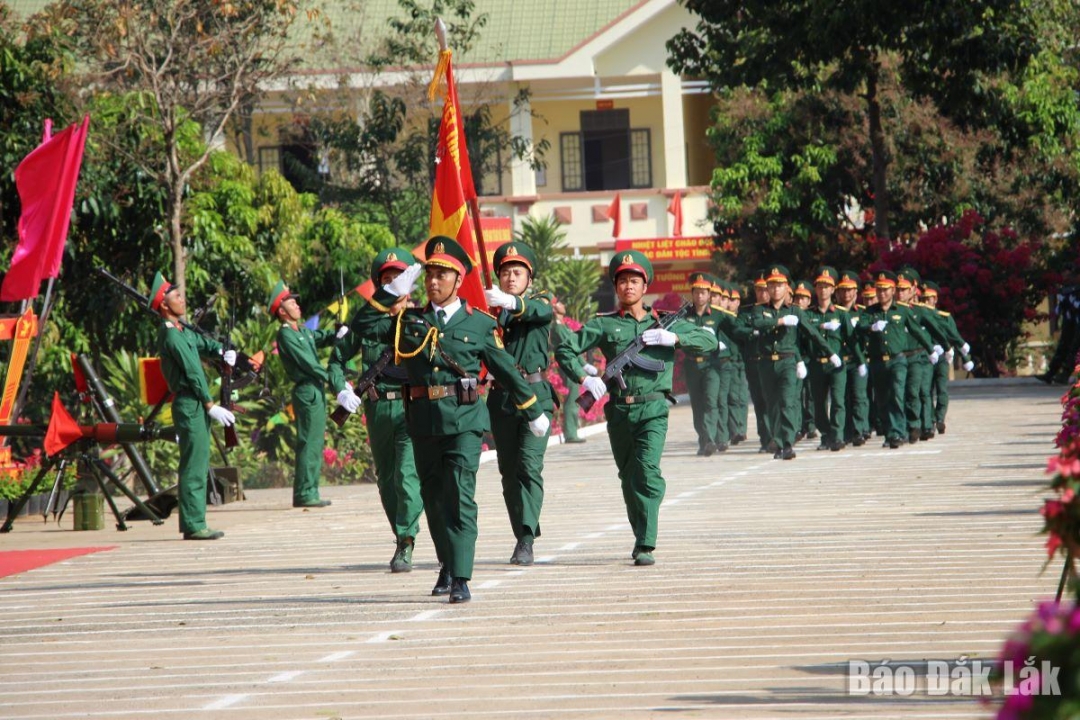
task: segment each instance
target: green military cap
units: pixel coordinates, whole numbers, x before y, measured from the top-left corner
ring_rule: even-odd
[[[837,285],[839,275],[835,268],[828,266],[821,266],[818,270],[813,284],[823,283],[835,286]]]
[[[653,278],[653,266],[647,257],[639,251],[633,250],[618,252],[612,259],[608,272],[610,280],[614,283],[619,273],[626,272],[633,272],[643,276],[647,285]]]
[[[807,280],[800,280],[795,283],[794,293],[796,296],[801,295],[812,298],[814,290],[813,285]]]
[[[715,284],[715,278],[707,273],[701,272],[694,272],[689,274],[688,281],[692,289],[707,289],[713,292],[717,292],[714,288]]]
[[[283,280],[279,280],[269,293],[267,301],[268,311],[271,316],[276,315],[277,311],[283,302],[290,298],[298,298],[299,296],[290,290]]]
[[[760,287],[765,288],[767,285],[768,270],[762,269],[757,272],[755,279],[751,284],[755,287]]]
[[[877,294],[876,290],[876,286],[874,282],[867,282],[864,286],[861,295],[864,301],[872,301],[875,299]]]
[[[461,275],[466,275],[474,268],[473,260],[461,245],[454,239],[444,236],[432,236],[425,245],[425,266],[431,265],[448,268],[456,271]]]
[[[908,287],[917,285],[920,283],[921,279],[918,272],[913,268],[909,266],[906,266],[897,273],[897,281],[899,287]]]
[[[837,285],[838,288],[845,288],[858,289],[859,283],[859,276],[855,271],[849,270],[843,270],[840,276],[840,279]]]
[[[895,287],[897,284],[897,275],[891,271],[887,270],[882,270],[875,273],[874,280],[875,287]]]
[[[525,265],[532,276],[536,263],[536,257],[534,251],[527,245],[521,242],[513,241],[500,246],[495,252],[493,258],[494,270],[497,274],[503,265],[509,263],[517,263]]]
[[[922,292],[923,296],[932,296],[937,297],[939,294],[940,288],[938,284],[932,281],[924,281],[922,284]]]
[[[166,280],[161,272],[157,272],[153,279],[150,292],[148,299],[149,308],[154,311],[158,311],[162,303],[165,294],[172,288],[172,284]]]
[[[371,265],[370,278],[377,284],[383,271],[390,269],[396,269],[403,270],[407,267],[417,262],[411,251],[401,247],[391,247],[383,250],[376,255]]]
[[[730,298],[731,290],[730,283],[722,280],[716,277],[713,278],[714,283],[712,291],[720,294],[721,296]]]
[[[786,267],[782,265],[771,265],[765,272],[765,278],[766,283],[791,283],[791,278],[790,273]]]
[[[742,295],[742,288],[740,283],[733,281],[729,281],[728,285],[729,293],[731,299],[741,299]]]

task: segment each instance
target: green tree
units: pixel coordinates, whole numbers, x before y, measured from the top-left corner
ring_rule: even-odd
[[[537,286],[553,292],[564,304],[570,317],[581,320],[596,312],[597,302],[593,299],[601,279],[601,269],[596,259],[570,256],[565,232],[553,216],[537,218],[530,216],[523,221],[521,229],[515,232],[515,239],[528,245],[536,253],[536,265],[534,271]]]

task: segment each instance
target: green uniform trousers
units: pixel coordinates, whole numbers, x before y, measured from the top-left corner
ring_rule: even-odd
[[[908,373],[906,381],[905,398],[905,410],[907,421],[908,431],[921,431],[929,428],[929,421],[931,417],[930,398],[930,386],[932,379],[933,366],[925,352],[917,351],[915,355],[908,358]],[[924,418],[928,423],[924,429]]]
[[[768,415],[771,438],[779,448],[792,447],[801,422],[800,396],[795,368],[797,361],[793,355],[775,360],[763,359],[758,364],[760,382]]]
[[[803,433],[808,435],[813,433],[817,429],[816,426],[814,412],[814,402],[812,394],[812,386],[809,380],[809,361],[805,361],[808,372],[808,378],[801,380],[797,379],[797,390],[799,397],[799,421],[797,425]]]
[[[206,502],[207,482],[210,466],[210,417],[202,402],[190,395],[180,394],[175,397],[171,405],[173,422],[177,432],[180,452],[178,486],[179,527],[181,533],[192,533],[206,528]]]
[[[478,431],[467,431],[455,435],[419,436],[413,438],[413,451],[419,478],[425,513],[439,560],[452,577],[470,579],[473,571],[477,533],[477,505],[475,501],[476,474],[478,470],[482,444],[482,433]]]
[[[717,443],[717,426],[719,419],[718,405],[720,389],[719,371],[708,362],[699,364],[691,360],[683,364],[684,375],[691,406],[694,427],[698,440],[698,449],[702,450],[708,443]]]
[[[578,412],[579,408],[576,401],[580,393],[580,387],[578,383],[571,380],[564,374],[562,376],[568,391],[568,394],[562,405],[563,421],[563,433],[565,441],[575,441],[579,439],[578,432],[580,421]]]
[[[935,423],[943,423],[946,417],[949,401],[948,385],[949,379],[950,363],[943,357],[934,367],[932,379],[931,398],[934,406],[933,417]]]
[[[887,439],[905,439],[908,433],[905,412],[905,393],[908,370],[908,362],[906,357],[902,355],[891,356],[888,361],[874,360],[871,371],[874,398],[877,410],[877,416],[881,430]]]
[[[424,509],[414,457],[412,441],[407,431],[405,413],[402,400],[375,400],[365,399],[365,415],[381,503],[396,539],[415,538],[419,530],[419,518]]]
[[[748,383],[748,393],[755,412],[756,428],[761,447],[765,447],[772,441],[772,434],[769,411],[761,381],[761,366],[764,360],[751,360],[746,363],[746,372]]]
[[[729,394],[729,436],[747,436],[748,407],[750,399],[746,369],[746,366],[742,360],[733,361],[735,366],[735,374]]]
[[[835,368],[829,363],[814,361],[807,371],[814,407],[815,424],[822,434],[822,444],[844,442],[845,426],[847,419],[846,402],[847,380],[847,371],[845,367]]]
[[[666,440],[668,421],[666,401],[658,400],[635,406],[615,406],[610,400],[605,407],[610,444],[620,480],[628,519],[634,534],[636,547],[656,548],[659,510],[665,494],[666,484],[660,472],[660,460]]]
[[[319,481],[323,464],[323,455],[327,412],[325,394],[321,384],[307,383],[300,383],[294,386],[292,393],[292,402],[297,424],[297,433],[295,453],[295,465],[293,485],[293,505],[319,501]]]
[[[868,385],[869,377],[858,375],[858,364],[847,364],[845,368],[847,379],[846,407],[847,411],[844,432],[844,440],[849,443],[857,437],[870,431]]]
[[[731,436],[730,422],[732,389],[736,382],[737,370],[734,361],[727,359],[718,360],[716,372],[718,380],[718,387],[715,405],[716,409],[716,421],[715,430],[713,434],[714,440],[717,445],[729,445]]]
[[[541,535],[539,521],[544,497],[543,468],[550,430],[542,437],[535,437],[529,429],[527,418],[512,409],[508,410],[503,402],[507,396],[499,390],[493,390],[489,396],[488,409],[490,414],[492,433],[497,453],[497,462],[502,482],[503,496],[511,526],[516,539],[530,540]]]

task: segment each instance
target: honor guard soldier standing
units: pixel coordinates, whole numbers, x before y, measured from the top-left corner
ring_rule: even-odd
[[[524,380],[529,384],[541,409],[550,417],[554,414],[554,392],[544,374],[549,364],[549,344],[554,298],[550,293],[531,291],[536,258],[531,248],[521,242],[509,242],[499,247],[492,258],[499,285],[485,292],[489,307],[498,311],[498,322],[503,331],[502,341]],[[510,564],[532,565],[534,539],[541,536],[539,521],[544,495],[542,472],[548,439],[547,434],[536,436],[530,430],[527,422],[514,406],[512,398],[503,386],[496,383],[488,396],[487,404],[502,483],[504,500],[516,542]]]
[[[964,371],[971,372],[975,366],[969,355],[970,348],[959,333],[955,320],[950,313],[937,309],[939,294],[939,285],[927,280],[923,284],[923,298],[926,305],[936,311],[941,320],[941,324],[950,343],[945,358],[946,362],[939,361],[934,367],[931,396],[934,412],[934,421],[937,432],[944,434],[946,429],[945,421],[949,400],[948,390],[949,372],[953,361],[955,350],[959,350],[962,356]]]
[[[404,370],[390,363],[362,399],[381,503],[395,537],[396,549],[389,564],[392,573],[410,572],[420,516],[424,509],[414,457],[412,441],[407,430],[403,394]],[[374,341],[360,332],[353,331],[336,344],[328,365],[330,385],[340,404],[350,412],[357,412],[361,402],[351,390],[347,393],[346,375],[347,363],[359,352],[364,368],[375,365],[384,352],[391,351],[389,343]],[[372,261],[370,277],[377,286],[386,286],[417,261],[409,250],[399,247],[383,249]],[[358,312],[351,321],[356,324]]]
[[[298,296],[292,293],[283,281],[279,280],[270,293],[267,304],[269,315],[281,323],[277,336],[277,350],[287,377],[294,383],[291,398],[296,420],[296,440],[293,488],[293,507],[325,507],[332,503],[319,497],[319,480],[323,463],[326,420],[325,388],[327,372],[318,359],[317,349],[331,345],[349,331],[345,325],[336,332],[332,330],[310,330],[301,323],[301,310],[297,302]]]
[[[799,339],[806,338],[813,353],[827,358],[835,368],[842,364],[840,357],[832,352],[819,332],[808,322],[805,313],[797,307],[784,305],[790,291],[788,269],[781,265],[773,265],[766,278],[770,302],[755,307],[749,323],[759,333],[761,353],[759,364],[759,374],[770,418],[774,459],[790,460],[797,456],[793,448],[797,432],[800,413],[797,380],[805,378],[807,373],[804,362],[799,358]]]
[[[505,390],[515,408],[527,417],[529,430],[538,438],[547,434],[550,424],[531,387],[516,368],[512,357],[504,350],[494,317],[474,309],[457,296],[463,280],[474,266],[467,252],[452,238],[436,235],[425,243],[425,286],[429,303],[423,308],[404,308],[421,266],[412,265],[390,283],[377,289],[370,303],[358,311],[351,331],[392,344],[408,375],[407,425],[412,439],[425,511],[442,567],[432,595],[449,594],[450,603],[468,602],[472,597],[467,583],[473,571],[477,530],[476,479],[483,435],[490,427],[488,409],[478,398],[478,378],[482,363]]]
[[[867,307],[859,324],[860,332],[867,339],[874,399],[877,406],[877,415],[886,439],[883,445],[895,449],[903,444],[907,436],[907,428],[904,402],[909,356],[919,346],[932,352],[933,343],[909,309],[895,302],[897,275],[889,271],[880,271],[876,276],[877,303]]]
[[[579,358],[582,353],[598,347],[609,362],[640,336],[645,347],[641,355],[664,363],[664,369],[656,374],[631,365],[624,372],[625,392],[617,386],[610,388],[613,395],[604,408],[610,444],[618,470],[629,522],[636,538],[632,556],[637,566],[653,565],[658,529],[658,513],[666,489],[659,465],[668,427],[667,395],[671,393],[672,369],[676,345],[688,353],[707,354],[719,346],[714,335],[685,320],[677,320],[669,330],[653,326],[661,319],[657,312],[644,305],[643,299],[653,275],[651,263],[641,252],[631,250],[616,254],[609,267],[609,277],[614,286],[619,310],[599,315],[587,322],[575,334],[559,325],[560,343],[555,355],[559,365],[572,377],[578,378],[584,390],[598,400],[610,390],[601,378],[587,375]]]
[[[223,532],[209,529],[206,525],[206,503],[207,481],[210,469],[210,419],[227,427],[236,423],[233,413],[212,400],[200,358],[220,358],[231,367],[236,361],[236,353],[232,350],[224,351],[220,343],[184,327],[180,322],[186,314],[186,299],[178,286],[171,285],[160,272],[155,275],[149,296],[149,307],[164,318],[157,337],[162,371],[173,397],[171,405],[173,421],[177,431],[180,453],[178,479],[179,528],[185,540],[215,540],[224,536]]]
[[[863,445],[870,436],[868,387],[869,377],[869,369],[866,364],[865,343],[858,329],[865,306],[857,303],[859,282],[857,272],[846,270],[841,273],[834,296],[835,304],[847,311],[846,317],[851,335],[850,342],[853,351],[857,345],[863,359],[861,364],[850,362],[845,364],[847,390],[846,395],[846,407],[847,413],[844,432],[844,441],[858,447]]]

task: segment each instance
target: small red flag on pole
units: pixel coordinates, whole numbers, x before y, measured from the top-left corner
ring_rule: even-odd
[[[682,227],[683,219],[681,203],[681,191],[676,191],[669,204],[667,212],[673,215],[672,226],[672,235],[678,237],[682,235]]]
[[[606,217],[614,222],[612,233],[612,237],[619,238],[621,233],[621,201],[620,196],[617,192],[606,212]]]

